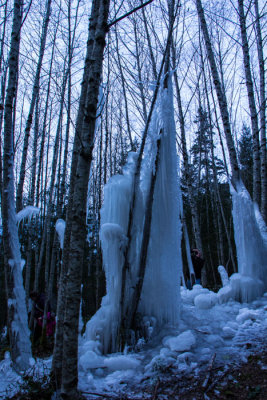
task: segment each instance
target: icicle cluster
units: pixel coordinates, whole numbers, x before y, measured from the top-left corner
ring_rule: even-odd
[[[152,317],[159,324],[177,324],[179,319],[181,266],[181,229],[180,214],[181,200],[180,185],[178,175],[178,159],[176,151],[176,136],[173,106],[171,80],[168,90],[162,88],[152,117],[143,157],[141,169],[140,184],[137,189],[131,236],[131,244],[128,255],[130,270],[127,274],[125,289],[125,302],[129,304],[133,290],[137,282],[146,203],[151,181],[151,175],[154,170],[157,150],[157,141],[161,135],[160,159],[155,188],[152,215],[151,231],[145,277],[138,311],[144,316]],[[122,174],[113,176],[105,187],[104,192],[104,202],[101,212],[101,230],[100,235],[106,279],[107,295],[103,298],[101,307],[87,324],[85,338],[89,340],[99,340],[105,353],[108,349],[116,350],[116,342],[120,321],[121,308],[122,269],[124,264],[125,248],[127,244],[127,236],[129,212],[133,194],[133,185],[137,154],[130,153]]]
[[[230,279],[232,287],[235,293],[235,299],[244,302],[249,302],[261,295],[267,290],[267,228],[259,212],[257,205],[253,203],[247,191],[242,182],[236,183],[236,191],[232,186],[231,190],[233,206],[232,212],[233,216],[236,248],[237,249],[238,267],[239,274],[234,274]]]
[[[121,175],[117,175],[112,177],[104,189],[104,203],[101,212],[101,226],[100,237],[102,249],[104,269],[105,269],[107,294],[102,300],[101,307],[88,323],[86,329],[86,339],[99,339],[103,347],[104,353],[110,348],[116,348],[115,343],[117,338],[120,310],[121,278],[124,259],[124,250],[127,242],[126,238],[128,225],[129,210],[132,197],[133,177],[135,169],[135,165],[137,154],[130,153],[126,164]]]

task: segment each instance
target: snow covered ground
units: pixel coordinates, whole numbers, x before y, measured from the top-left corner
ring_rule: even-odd
[[[262,343],[266,343],[267,333],[267,294],[249,304],[236,302],[231,300],[222,304],[218,304],[218,295],[203,288],[199,285],[195,285],[192,291],[181,288],[182,304],[180,322],[178,328],[166,327],[157,334],[154,319],[147,319],[148,329],[151,333],[151,340],[147,343],[141,340],[134,352],[128,352],[112,354],[106,356],[102,355],[99,343],[81,338],[79,349],[79,388],[84,392],[93,392],[115,394],[126,392],[129,396],[132,392],[141,398],[145,398],[141,392],[145,385],[152,384],[166,367],[171,366],[178,380],[180,375],[190,374],[197,377],[202,370],[206,370],[208,364],[214,353],[216,353],[215,362],[217,366],[226,366],[232,364],[239,364],[247,359],[248,355],[261,350]],[[12,370],[8,352],[5,359],[0,364],[0,398],[4,399],[8,394],[15,393],[21,380],[20,376]],[[51,359],[45,361],[37,360],[35,367],[35,374],[48,373],[51,363]]]

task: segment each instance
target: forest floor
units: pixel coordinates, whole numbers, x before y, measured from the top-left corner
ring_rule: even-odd
[[[98,352],[98,342],[87,341],[86,337],[81,337],[79,344],[79,388],[81,392],[81,399],[88,400],[102,399],[111,400],[205,400],[228,399],[249,400],[267,400],[267,294],[249,304],[230,301],[225,304],[216,304],[207,309],[202,309],[194,305],[194,300],[200,291],[209,299],[213,293],[203,293],[203,289],[197,287],[190,291],[183,292],[183,302],[179,326],[174,329],[161,330],[156,334],[139,349],[105,355]],[[13,370],[7,339],[0,343],[0,400],[59,400],[50,379],[53,343],[48,342],[45,351],[41,345],[33,347],[33,358],[31,362],[32,367],[23,375]]]
[[[245,400],[255,399],[258,400],[267,400],[267,348],[266,343],[262,343],[263,347],[261,353],[252,354],[248,357],[248,361],[242,364],[238,367],[229,367],[225,370],[222,366],[217,368],[216,362],[208,364],[206,372],[203,371],[199,377],[178,377],[173,374],[171,367],[160,373],[157,380],[153,386],[149,385],[143,392],[143,397],[140,397],[140,390],[135,398],[133,389],[130,396],[125,395],[116,397],[114,394],[110,395],[98,393],[84,393],[85,399],[90,400],[100,399],[105,400],[139,400],[143,399],[150,400],[212,400],[217,399],[228,400],[232,399]],[[20,392],[12,397],[8,397],[7,400],[50,400],[53,393],[53,389],[49,381],[43,382],[39,386],[30,380],[25,379],[22,390],[24,393]],[[250,347],[255,344],[249,342],[246,346]],[[260,348],[259,343],[255,347]],[[28,393],[24,392],[28,389]]]

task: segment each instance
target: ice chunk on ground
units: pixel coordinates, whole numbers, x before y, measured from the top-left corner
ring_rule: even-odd
[[[244,308],[239,311],[239,315],[236,317],[236,321],[242,324],[243,323],[247,320],[250,320],[255,321],[257,319],[258,315],[256,311],[250,310],[248,308]]]
[[[222,337],[226,339],[229,339],[234,337],[236,333],[236,330],[235,330],[230,327],[226,327],[228,326],[224,327],[223,328]]]
[[[118,356],[109,357],[104,359],[104,366],[113,371],[122,370],[137,369],[140,365],[140,361],[130,356],[120,355],[116,355]]]
[[[88,350],[87,352],[80,357],[79,362],[80,365],[83,370],[86,371],[89,369],[96,368],[104,367],[104,358],[96,354],[94,351]]]
[[[199,294],[199,295],[195,297],[194,302],[195,306],[200,309],[209,309],[214,306],[217,302],[217,294],[212,292],[204,294]]]
[[[224,342],[222,338],[221,337],[221,336],[214,334],[212,334],[207,336],[206,335],[205,339],[209,344],[214,346],[215,347],[220,347],[224,345]]]
[[[173,337],[167,338],[163,340],[163,344],[168,347],[173,351],[179,351],[181,352],[188,351],[196,344],[196,340],[191,330],[188,330],[175,337]]]

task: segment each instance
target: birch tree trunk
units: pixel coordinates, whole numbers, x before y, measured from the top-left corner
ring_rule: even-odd
[[[12,128],[14,108],[13,108],[17,82],[19,53],[20,37],[23,9],[23,0],[14,0],[13,22],[9,58],[9,72],[4,115],[4,131],[5,135],[4,146],[3,175],[2,210],[5,269],[6,292],[8,301],[8,325],[11,353],[12,360],[19,369],[26,369],[29,365],[29,361],[31,354],[30,333],[28,327],[26,306],[21,269],[21,258],[15,209],[14,184],[14,173],[13,169],[14,155],[13,130]]]
[[[264,219],[267,225],[267,160],[266,137],[266,101],[265,78],[265,63],[263,51],[263,42],[261,30],[259,10],[258,4],[258,0],[254,0],[255,11],[256,21],[255,20],[256,28],[256,34],[258,55],[260,78],[260,144],[261,166],[261,213]]]
[[[80,109],[82,117],[82,125],[77,123],[76,127],[75,136],[80,138],[80,148],[77,157],[77,170],[71,172],[75,174],[75,180],[73,188],[73,205],[72,214],[68,214],[67,224],[71,222],[70,240],[68,256],[68,277],[66,285],[65,298],[65,306],[63,340],[61,394],[64,399],[74,399],[78,398],[77,387],[78,378],[77,363],[78,339],[78,329],[80,302],[81,290],[80,291],[83,254],[84,250],[84,243],[86,239],[86,214],[88,183],[92,157],[97,110],[99,88],[101,81],[104,48],[105,46],[105,38],[107,31],[107,21],[109,9],[109,0],[93,0],[90,22],[88,45],[90,51],[89,56],[89,62],[85,68],[88,74],[86,78],[89,87],[85,88],[86,94],[86,101],[84,106]],[[85,100],[81,97],[80,102]]]
[[[236,151],[232,134],[226,96],[225,92],[223,89],[219,76],[209,34],[202,4],[201,0],[195,0],[196,5],[201,28],[204,38],[207,55],[209,62],[212,74],[213,81],[215,88],[219,104],[220,111],[224,129],[225,136],[227,144],[231,166],[233,183],[241,178],[240,177],[238,163],[237,158]]]
[[[72,154],[72,158],[70,178],[70,183],[66,221],[66,226],[64,238],[64,249],[62,259],[62,263],[59,282],[59,286],[57,308],[57,320],[55,340],[53,355],[53,360],[52,367],[53,373],[57,387],[60,388],[62,379],[63,338],[63,329],[65,305],[65,298],[67,277],[67,273],[69,258],[72,221],[72,215],[74,187],[76,178],[76,174],[80,144],[80,133],[82,129],[83,118],[85,113],[86,99],[88,87],[89,71],[90,71],[92,54],[95,38],[97,19],[98,15],[97,10],[99,6],[99,0],[94,0],[92,7],[93,12],[92,13],[93,17],[89,26],[89,39],[87,43],[87,51],[85,61],[81,91],[79,103],[79,108],[76,123],[75,132],[79,132],[75,136]]]
[[[203,247],[201,238],[199,218],[197,207],[193,194],[193,189],[191,180],[190,175],[190,171],[188,157],[186,141],[185,126],[185,122],[182,107],[181,95],[179,86],[178,81],[177,73],[175,70],[174,74],[174,78],[176,90],[178,109],[180,130],[181,134],[182,151],[184,167],[185,177],[188,193],[188,198],[190,206],[192,222],[194,238],[196,246],[201,252],[203,255]]]
[[[26,124],[25,130],[23,150],[21,163],[20,174],[19,182],[17,190],[16,205],[17,212],[23,208],[23,189],[25,176],[26,164],[28,150],[28,146],[30,133],[33,117],[34,110],[39,90],[39,85],[40,75],[45,48],[48,27],[50,15],[51,8],[51,4],[52,0],[47,0],[47,4],[46,13],[43,24],[42,36],[41,39],[39,56],[35,75],[29,112]]]
[[[246,28],[246,23],[244,9],[244,0],[238,0],[238,10],[239,22],[241,30],[242,47],[244,68],[245,72],[246,85],[249,105],[250,114],[252,131],[253,145],[253,199],[260,207],[261,193],[260,161],[259,144],[259,135],[258,118],[255,101],[253,83],[250,65],[249,47]]]

